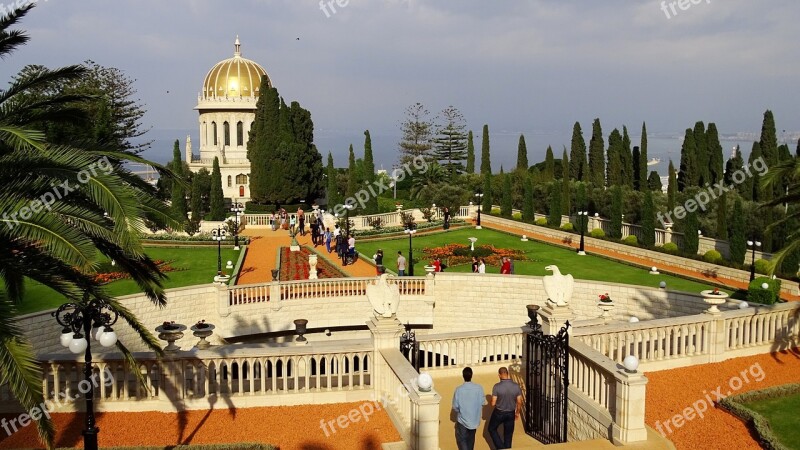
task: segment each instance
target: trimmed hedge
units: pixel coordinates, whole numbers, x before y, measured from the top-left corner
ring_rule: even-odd
[[[384,227],[379,229],[359,230],[351,230],[351,233],[356,237],[369,237],[390,234],[395,234],[399,233],[402,234],[406,227],[394,226],[392,227]],[[415,229],[419,231],[420,230],[431,229],[441,227],[443,226],[443,221],[435,221],[431,222],[423,222],[415,223]],[[456,224],[461,225],[467,223],[461,219],[452,219],[449,224],[453,225]]]
[[[636,236],[634,235],[630,235],[626,237],[620,241],[624,244],[634,246],[638,246],[638,240]]]
[[[546,226],[547,224],[547,219],[545,218],[539,218],[534,221],[535,226],[536,225],[541,226]]]
[[[600,228],[594,228],[589,234],[591,237],[600,239],[605,238],[605,232]]]
[[[769,272],[769,261],[764,259],[757,259],[754,264],[756,273],[764,275],[767,275]]]
[[[800,384],[786,384],[788,385],[776,386],[756,391],[752,391],[727,397],[718,402],[719,406],[727,411],[743,420],[749,428],[754,430],[759,443],[764,449],[771,450],[789,450],[789,448],[782,444],[774,434],[766,418],[757,412],[747,407],[745,403],[771,399],[800,393]]]
[[[715,250],[709,250],[704,254],[703,259],[707,262],[714,264],[718,264],[722,262],[723,260],[721,253]]]
[[[781,280],[768,278],[769,277],[756,277],[749,285],[747,295],[747,302],[769,305],[774,304],[780,297]],[[769,284],[766,290],[761,286],[765,283]]]
[[[560,226],[560,230],[564,231],[571,232],[574,230],[573,224],[571,223],[566,223]]]
[[[670,254],[677,254],[679,250],[677,244],[676,244],[672,242],[667,242],[669,243],[665,243],[662,247],[662,250]]]

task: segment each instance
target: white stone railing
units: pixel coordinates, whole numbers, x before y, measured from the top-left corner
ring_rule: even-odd
[[[518,327],[499,330],[491,330],[468,332],[448,333],[422,336],[418,337],[420,356],[420,369],[430,369],[488,365],[493,365],[502,361],[517,362],[521,360],[523,351],[522,342],[523,337],[522,329]]]
[[[229,286],[227,290],[228,291],[229,305],[231,306],[267,302],[270,300],[271,283],[266,284],[256,284]]]
[[[305,280],[254,284],[231,286],[227,288],[229,306],[234,306],[278,300],[315,299],[357,296],[366,295],[366,287],[377,282],[377,277],[365,277],[363,278],[348,278]],[[428,284],[432,284],[434,280],[423,277],[388,277],[387,283],[399,285],[400,295],[426,295],[426,288]]]
[[[724,323],[723,334],[725,351],[738,353],[753,348],[762,348],[766,346],[779,350],[795,347],[800,347],[800,302],[793,302],[762,308],[756,308],[755,314],[750,309],[735,311],[730,311],[723,313]]]
[[[370,222],[376,219],[380,219],[382,227],[393,226],[399,226],[403,225],[400,215],[400,211],[393,212],[362,216],[357,216],[352,219],[358,230],[359,229],[367,229],[371,228]],[[410,210],[405,212],[412,212]]]
[[[604,357],[578,340],[570,340],[570,349],[568,367],[569,380],[573,386],[608,412],[613,408],[616,396],[615,387],[616,383],[615,374],[619,367],[611,360]]]

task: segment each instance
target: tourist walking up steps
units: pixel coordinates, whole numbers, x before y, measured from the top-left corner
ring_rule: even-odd
[[[324,236],[324,240],[327,252],[330,254],[331,252],[331,247],[332,233],[330,229],[331,228],[326,228],[325,231]]]
[[[299,232],[301,236],[305,236],[305,217],[304,212],[302,208],[298,208],[297,213],[297,218],[299,225]]]
[[[464,380],[463,384],[456,388],[453,397],[452,404],[452,408],[457,414],[457,419],[455,425],[455,436],[458,450],[473,450],[474,448],[476,431],[480,423],[482,408],[486,403],[483,387],[481,385],[471,382],[473,372],[470,367],[465,367],[462,371],[462,376]]]
[[[491,438],[496,449],[512,449],[512,439],[515,426],[515,421],[519,418],[522,405],[522,392],[520,386],[511,380],[507,367],[501,367],[498,372],[500,380],[493,388],[492,393],[491,405],[494,409],[490,418],[488,429]],[[503,428],[503,436],[501,439],[498,429],[501,425]]]
[[[402,255],[402,251],[398,251],[397,264],[398,276],[405,276],[406,262],[406,258]]]

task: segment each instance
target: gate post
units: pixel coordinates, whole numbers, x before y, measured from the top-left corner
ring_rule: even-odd
[[[556,335],[562,327],[565,322],[574,322],[574,312],[567,306],[558,306],[548,301],[543,308],[538,310],[542,320],[542,331],[547,335]]]
[[[639,372],[630,373],[622,369],[614,373],[616,380],[615,416],[612,426],[612,438],[614,442],[626,443],[647,440],[647,431],[645,427],[645,399],[647,378]]]

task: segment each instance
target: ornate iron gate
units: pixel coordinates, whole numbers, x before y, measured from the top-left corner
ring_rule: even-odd
[[[531,313],[530,332],[526,335],[527,389],[525,420],[526,433],[545,444],[562,443],[567,441],[567,408],[569,337],[567,333],[569,322],[555,335],[545,335],[536,317],[536,309]]]
[[[419,347],[419,343],[416,341],[415,334],[411,329],[409,325],[406,325],[406,330],[402,335],[400,339],[400,351],[409,361],[413,366],[417,372],[419,372],[420,362]]]

